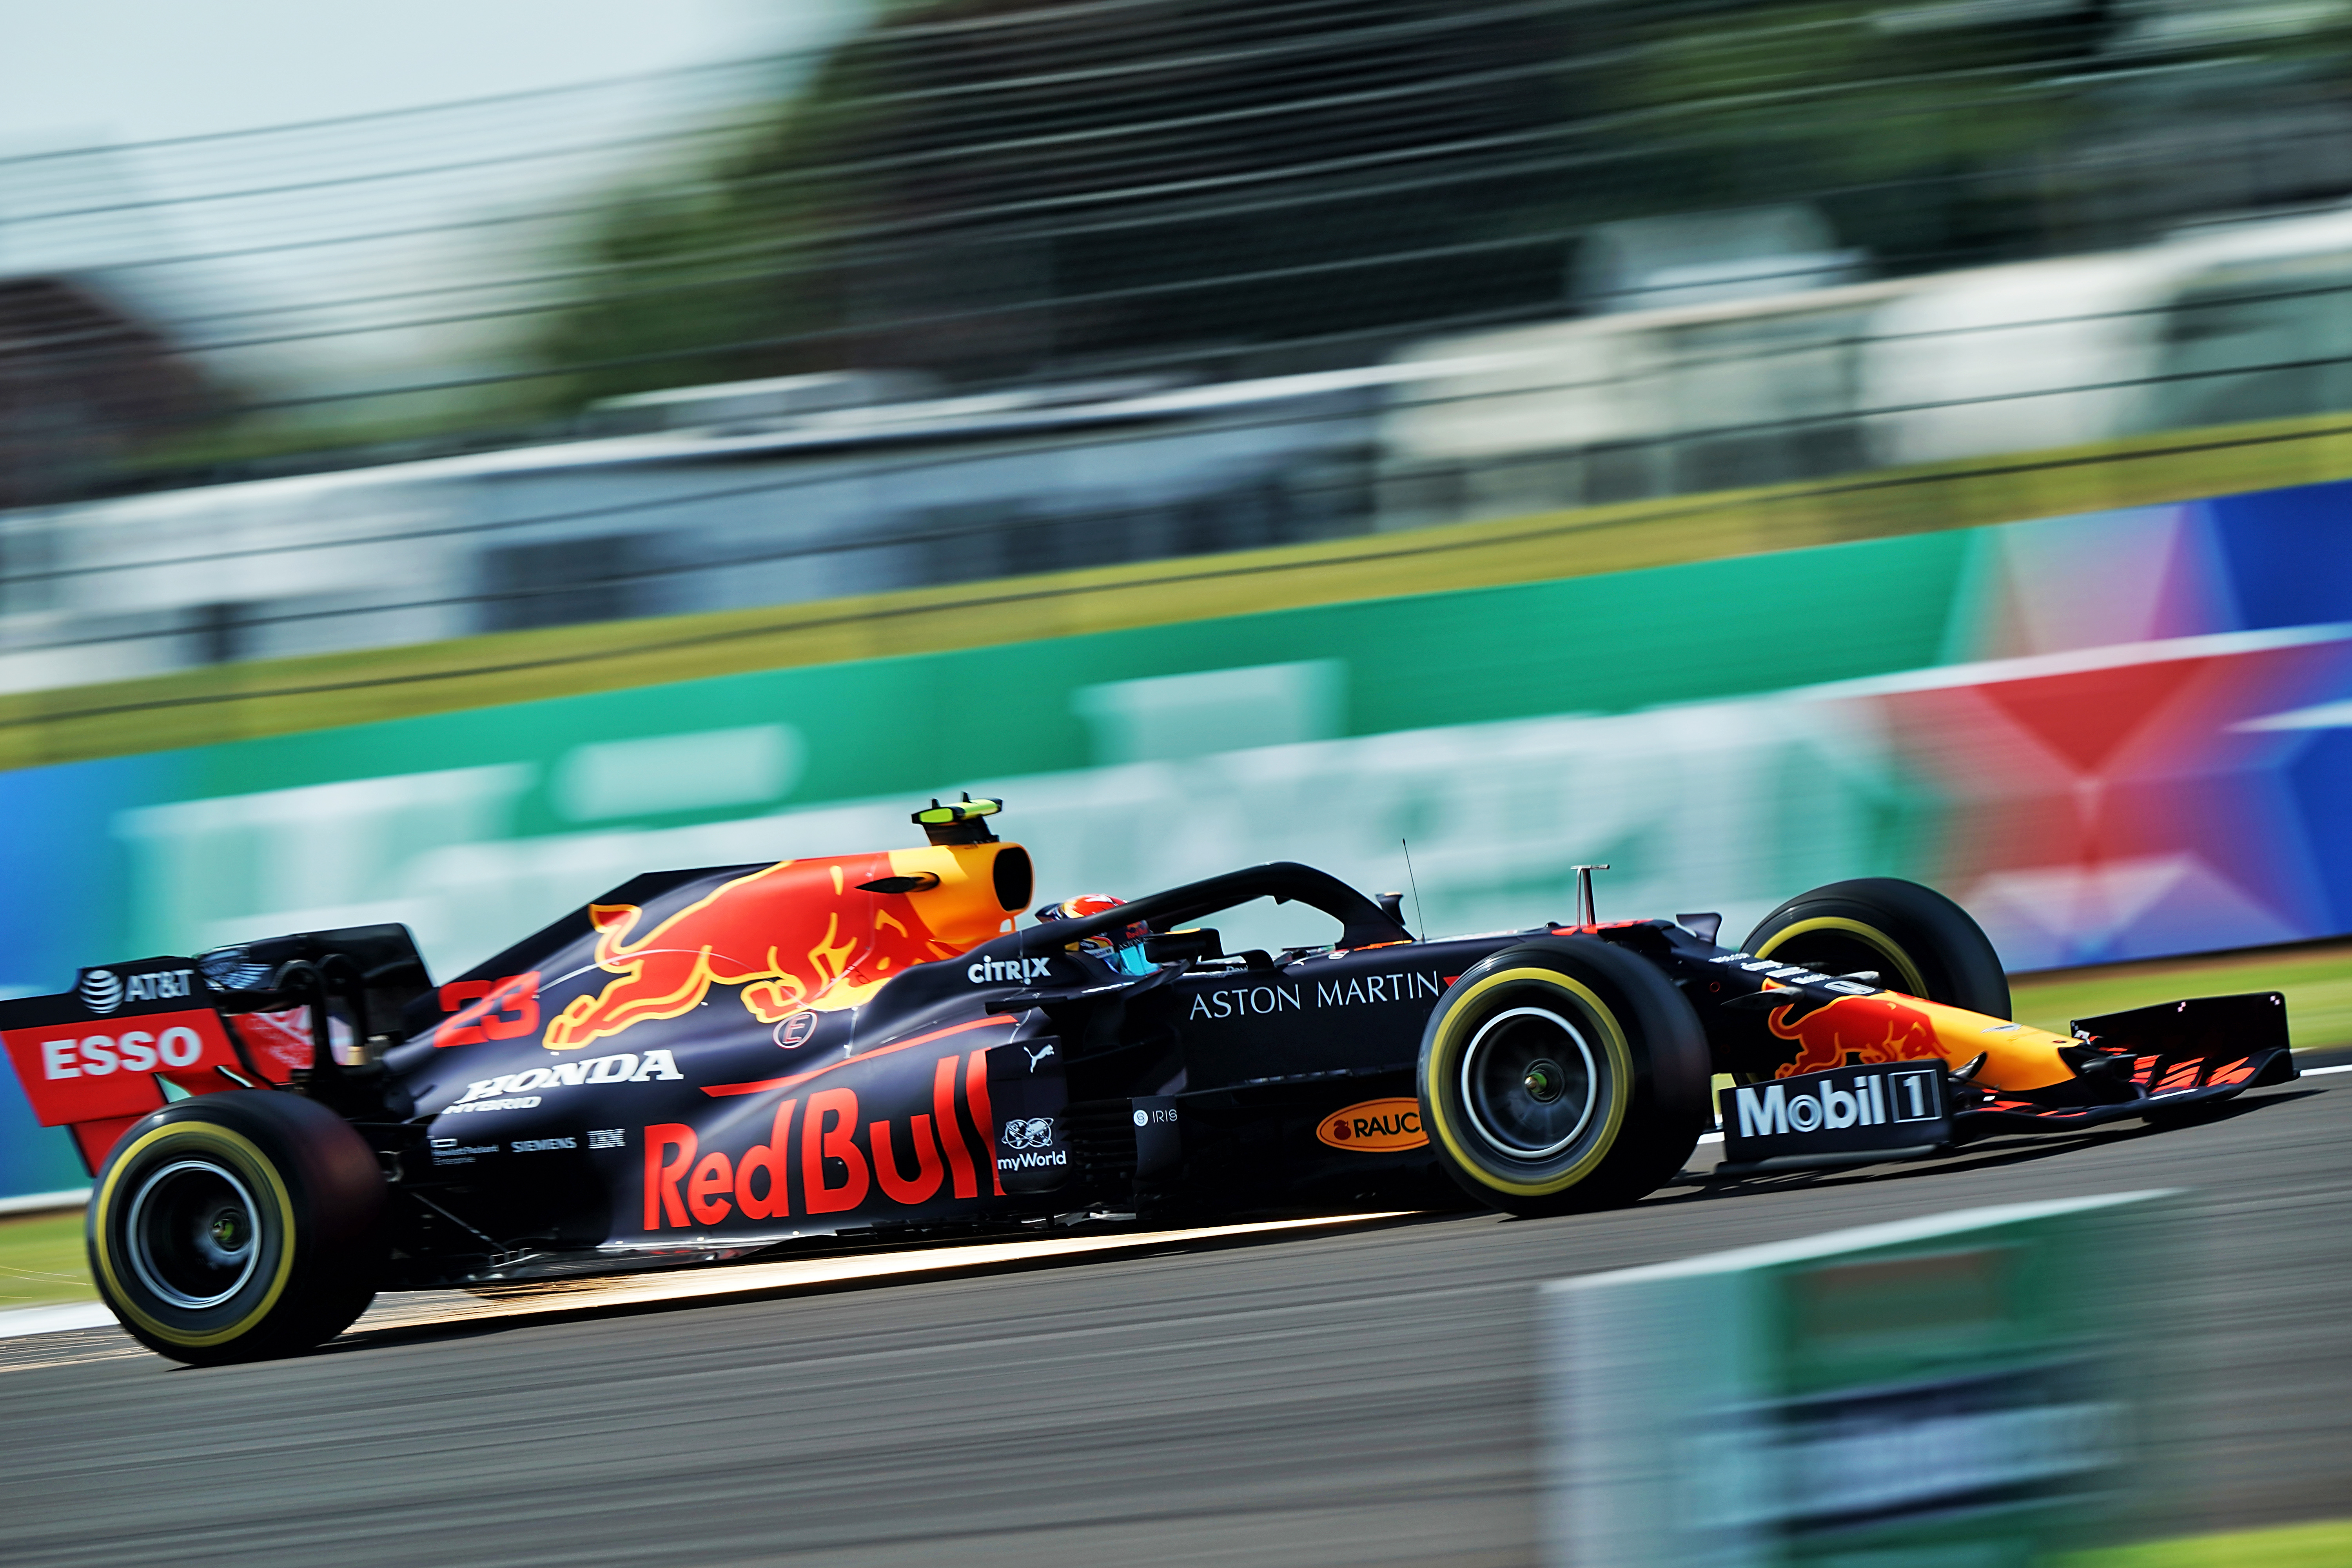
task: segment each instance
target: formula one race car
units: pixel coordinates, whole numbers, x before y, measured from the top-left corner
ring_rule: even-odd
[[[2210,999],[2082,1021],[2073,1040],[2008,1021],[2008,984],[1990,942],[1959,907],[1924,887],[1880,878],[1836,883],[1783,903],[1735,950],[1716,946],[1717,916],[1598,923],[1584,869],[1575,922],[1475,937],[1415,940],[1392,893],[1376,900],[1307,866],[1276,862],[1026,927],[1031,857],[989,831],[998,803],[970,800],[917,812],[929,847],[641,876],[457,979],[433,986],[405,927],[373,925],[84,970],[67,994],[0,1002],[0,1036],[42,1121],[70,1126],[97,1178],[87,1226],[94,1278],[128,1331],[163,1354],[196,1363],[289,1352],[340,1333],[380,1289],[510,1281],[747,1258],[826,1237],[897,1241],[1075,1222],[1481,1205],[1529,1215],[1628,1203],[1675,1177],[1714,1118],[1709,1079],[1718,1073],[1729,1169],[1892,1159],[1985,1133],[2166,1114],[2294,1075],[2278,995]],[[1329,921],[1328,945],[1227,953],[1205,918],[1261,898],[1306,905]]]

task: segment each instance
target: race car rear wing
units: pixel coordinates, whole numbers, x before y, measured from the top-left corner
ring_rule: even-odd
[[[369,1037],[378,1020],[395,1020],[409,995],[425,985],[425,968],[404,927],[389,926],[308,933],[191,957],[159,956],[80,971],[71,991],[0,1001],[0,1038],[40,1125],[70,1127],[84,1163],[95,1173],[124,1131],[173,1098],[244,1089],[304,1086],[306,1092],[349,1113],[381,1110],[381,1090],[366,1065],[385,1037]],[[338,1024],[360,1048],[356,1067],[338,1062],[333,1047]]]
[[[192,958],[161,957],[80,972],[76,986],[67,994],[0,1001],[0,1036],[39,1124],[71,1128],[83,1161],[94,1173],[123,1131],[167,1101],[166,1083],[186,1096],[256,1085],[264,1080],[230,1034],[212,991]]]

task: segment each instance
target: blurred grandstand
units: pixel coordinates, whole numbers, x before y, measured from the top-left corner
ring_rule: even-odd
[[[0,689],[37,689],[218,663],[1193,553],[2352,408],[2352,6],[2201,0],[1943,0],[1912,5],[1278,0],[950,0],[889,6],[825,53],[676,74],[676,125],[628,140],[598,129],[613,83],[262,132],[0,158]],[[478,256],[448,274],[390,284],[422,237],[463,229]]]

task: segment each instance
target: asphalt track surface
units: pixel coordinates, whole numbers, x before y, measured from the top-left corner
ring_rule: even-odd
[[[499,1317],[443,1297],[438,1321],[379,1318],[318,1354],[277,1363],[190,1372],[147,1355],[111,1329],[19,1340],[0,1348],[0,1559],[15,1565],[839,1564],[1521,1564],[1534,1560],[1534,1287],[1542,1280],[1991,1203],[2179,1186],[2195,1194],[2181,1297],[2143,1325],[2151,1373],[2200,1390],[2185,1449],[2204,1485],[2190,1528],[2234,1529],[2346,1514],[2352,1374],[2352,1074],[2256,1092],[2213,1122],[2158,1133],[2137,1123],[2057,1142],[2005,1142],[1933,1163],[1717,1189],[1683,1184],[1618,1213],[1531,1222],[1456,1215],[1082,1257],[1018,1269],[783,1288],[755,1298]]]

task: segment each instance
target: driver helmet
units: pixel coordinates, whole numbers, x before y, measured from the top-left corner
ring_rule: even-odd
[[[1147,922],[1138,921],[1107,934],[1088,938],[1075,945],[1076,950],[1127,973],[1144,973],[1152,967],[1143,957],[1141,943],[1150,931]],[[1087,893],[1039,908],[1036,918],[1043,921],[1084,918],[1123,906],[1124,900],[1108,894]]]

